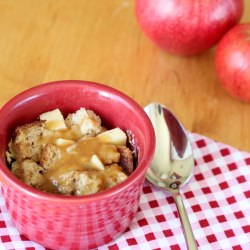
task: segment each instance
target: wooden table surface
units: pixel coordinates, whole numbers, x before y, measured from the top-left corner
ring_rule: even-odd
[[[221,87],[215,72],[214,63],[214,49],[198,56],[186,58],[171,55],[159,49],[146,38],[139,28],[134,15],[134,0],[7,0],[0,0],[0,90],[0,106],[5,103],[16,94],[28,88],[43,82],[65,79],[79,79],[99,82],[117,88],[133,98],[142,106],[154,101],[162,103],[171,109],[179,118],[188,130],[201,134],[246,151],[250,151],[250,104],[243,103],[230,97]],[[250,1],[245,1],[245,8],[242,22],[250,21]]]

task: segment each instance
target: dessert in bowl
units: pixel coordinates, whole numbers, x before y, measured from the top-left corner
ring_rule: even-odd
[[[131,131],[127,131],[128,135],[119,128],[108,129],[102,125],[101,118],[92,111],[84,108],[81,108],[75,112],[68,114],[66,120],[59,109],[55,109],[41,114],[37,120],[17,127],[8,145],[8,150],[6,153],[7,161],[12,173],[26,184],[46,192],[68,195],[84,195],[91,194],[105,190],[116,185],[124,180],[133,173],[137,163],[137,150],[130,135]]]
[[[154,131],[150,121],[140,106],[128,96],[110,87],[101,84],[83,81],[67,80],[42,84],[27,90],[14,97],[6,104],[2,108],[0,112],[0,149],[1,153],[0,162],[0,177],[2,192],[10,215],[14,224],[21,233],[30,239],[46,247],[54,249],[92,249],[109,242],[117,237],[126,230],[137,211],[147,168],[151,162],[155,147]],[[131,142],[135,147],[137,154],[137,164],[132,173],[122,181],[111,187],[96,193],[84,195],[67,195],[45,192],[26,184],[12,173],[6,158],[6,151],[8,151],[8,145],[15,130],[19,126],[33,122],[42,114],[52,110],[59,109],[64,117],[82,108],[94,111],[101,119],[105,127],[109,129],[118,128],[129,134]]]

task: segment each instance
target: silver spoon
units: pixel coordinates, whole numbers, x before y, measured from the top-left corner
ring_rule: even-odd
[[[197,249],[196,242],[193,233],[180,193],[180,188],[189,181],[193,172],[194,162],[192,149],[184,128],[172,113],[165,107],[157,103],[151,103],[144,109],[151,121],[155,130],[156,140],[156,148],[154,157],[150,167],[147,172],[146,177],[151,183],[171,193],[175,201],[180,217],[188,249],[193,250]]]

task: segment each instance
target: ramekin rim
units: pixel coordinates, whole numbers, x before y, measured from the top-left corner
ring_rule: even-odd
[[[5,104],[3,106],[0,111],[0,119],[1,117],[1,113],[10,105],[12,105],[23,99],[22,97],[26,95],[30,96],[32,93],[45,88],[50,85],[57,86],[64,84],[66,85],[70,83],[78,85],[83,84],[83,83],[98,87],[109,92],[111,91],[113,94],[117,95],[128,103],[131,108],[132,106],[136,113],[140,114],[144,124],[148,127],[147,132],[144,136],[150,140],[150,146],[145,147],[145,155],[141,160],[136,169],[131,175],[128,179],[117,185],[113,187],[103,191],[97,193],[84,196],[66,196],[58,194],[47,193],[27,185],[21,181],[10,172],[9,169],[0,166],[0,175],[7,180],[10,184],[16,188],[21,189],[24,194],[25,194],[44,201],[50,201],[64,203],[76,203],[78,204],[82,202],[85,203],[105,199],[111,197],[117,193],[121,192],[128,187],[131,183],[135,183],[137,179],[139,179],[145,174],[147,167],[152,160],[155,148],[155,136],[154,132],[153,127],[148,117],[139,104],[129,96],[114,88],[104,84],[90,81],[80,80],[58,80],[39,84],[25,90],[14,96]],[[6,166],[1,160],[0,165],[4,164]]]

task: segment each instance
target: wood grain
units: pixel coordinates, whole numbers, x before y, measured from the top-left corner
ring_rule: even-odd
[[[199,133],[243,150],[250,151],[250,104],[243,103],[228,96],[220,85],[214,69],[214,54],[215,48],[201,55],[187,58],[171,55],[159,49],[146,38],[138,27],[134,15],[134,0],[70,0],[21,0],[0,0],[1,17],[0,22],[0,90],[0,105],[2,105],[19,92],[43,82],[65,79],[83,79],[103,83],[121,90],[133,98],[142,106],[153,101],[161,102],[171,109],[179,118],[187,129],[193,132]],[[250,2],[245,0],[245,9],[242,22],[250,21]]]

